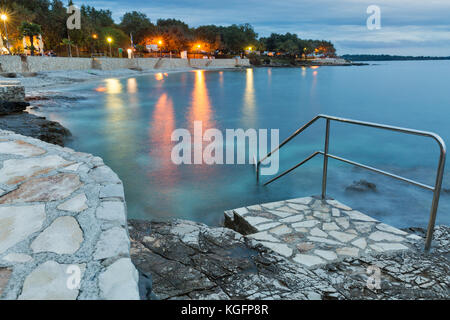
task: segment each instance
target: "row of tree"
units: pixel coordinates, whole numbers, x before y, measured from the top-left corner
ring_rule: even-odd
[[[250,24],[223,26],[209,25],[191,28],[184,22],[174,19],[159,19],[154,23],[143,13],[134,11],[124,14],[119,24],[114,23],[111,10],[100,10],[90,6],[82,5],[81,10],[81,30],[67,30],[66,23],[68,16],[66,7],[61,0],[1,0],[2,4],[2,11],[7,12],[10,17],[8,21],[11,41],[18,44],[23,36],[30,36],[38,31],[42,34],[46,49],[60,52],[66,48],[76,47],[77,53],[107,51],[109,44],[105,41],[109,37],[113,39],[112,46],[116,48],[129,48],[132,39],[137,50],[145,51],[145,45],[161,43],[163,50],[175,52],[199,50],[209,52],[220,52],[224,54],[239,54],[250,46],[253,50],[281,52],[285,54],[293,55],[317,53],[330,56],[336,54],[331,42],[299,39],[297,35],[288,33],[284,35],[273,34],[269,37],[258,39],[258,35]],[[72,1],[68,0],[67,5],[72,5]],[[16,50],[21,46],[17,45]]]

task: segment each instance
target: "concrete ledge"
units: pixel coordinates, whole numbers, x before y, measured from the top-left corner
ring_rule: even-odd
[[[0,56],[0,72],[11,73],[30,73],[52,71],[77,70],[77,71],[94,69],[107,70],[113,70],[135,68],[140,68],[144,70],[155,69],[179,69],[192,67],[197,68],[230,68],[250,66],[249,59],[189,59],[191,60],[174,58],[138,58],[134,59],[118,58],[79,58],[30,56],[26,57],[12,56]]]
[[[7,131],[0,130],[0,299],[139,299],[138,284],[138,273],[130,259],[130,243],[127,227],[126,207],[122,182],[114,172],[104,164],[101,158],[54,145]]]

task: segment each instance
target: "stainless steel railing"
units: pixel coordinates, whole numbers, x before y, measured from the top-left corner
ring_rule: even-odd
[[[378,173],[425,189],[433,191],[433,198],[427,231],[425,245],[425,250],[430,250],[433,235],[443,178],[446,154],[446,146],[442,138],[435,133],[381,124],[361,121],[325,115],[318,115],[310,121],[297,130],[277,147],[256,163],[256,170],[257,182],[259,178],[260,167],[263,162],[318,120],[321,119],[326,119],[326,126],[324,151],[317,151],[294,166],[263,184],[268,185],[301,166],[316,156],[320,154],[324,156],[322,181],[322,199],[326,199],[328,163],[328,158],[334,159]],[[340,157],[328,153],[329,147],[330,125],[331,121],[363,126],[392,131],[413,135],[428,137],[434,139],[438,144],[440,148],[440,154],[435,183],[433,187],[401,176]]]

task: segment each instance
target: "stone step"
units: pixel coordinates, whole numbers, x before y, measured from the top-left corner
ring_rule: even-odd
[[[231,210],[225,212],[225,226],[241,233],[294,262],[307,267],[313,268],[341,260],[347,257],[358,257],[370,254],[385,253],[409,250],[413,248],[413,243],[423,239],[419,236],[408,233],[386,224],[351,208],[335,200],[322,200],[311,197],[305,197],[244,207]]]

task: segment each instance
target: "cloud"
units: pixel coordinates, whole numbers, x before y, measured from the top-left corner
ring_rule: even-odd
[[[354,53],[361,49],[388,50],[420,55],[429,53],[428,46],[432,47],[435,55],[450,55],[448,14],[450,10],[450,1],[446,0],[332,0],[285,0],[281,1],[267,0],[153,0],[130,0],[126,1],[106,0],[75,0],[76,5],[85,4],[98,8],[111,9],[115,20],[119,22],[124,13],[133,10],[144,12],[154,21],[160,18],[174,18],[182,20],[192,26],[210,24],[227,25],[245,23],[251,23],[260,36],[266,36],[273,32],[281,33],[293,32],[304,38],[319,38],[336,42],[339,53]],[[381,30],[369,31],[366,27],[367,7],[374,4],[381,8]],[[447,36],[442,35],[447,31]]]

